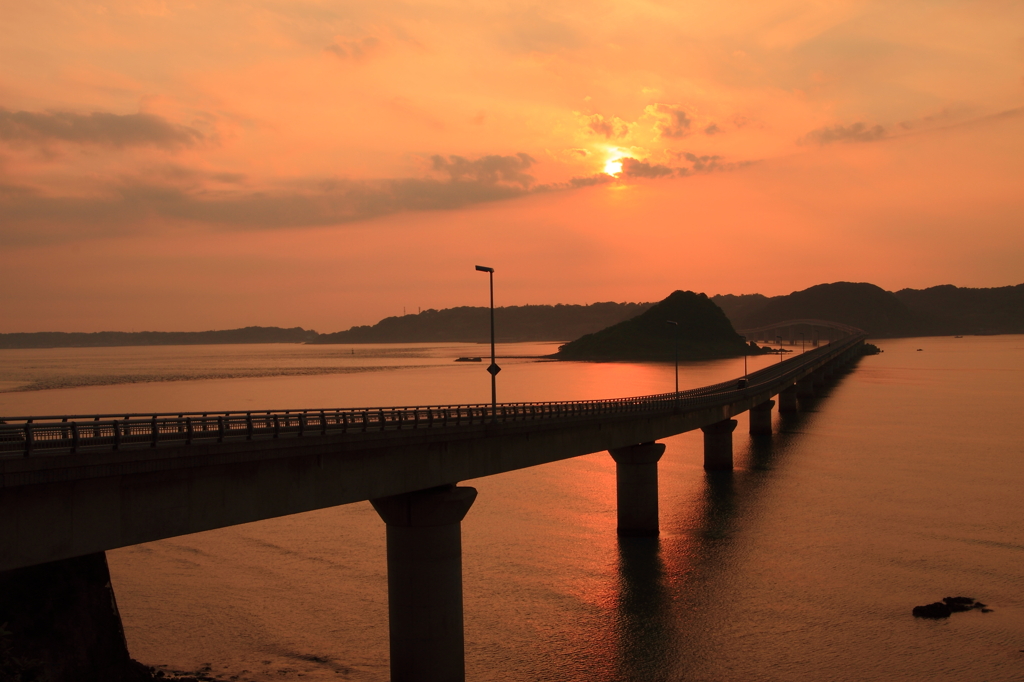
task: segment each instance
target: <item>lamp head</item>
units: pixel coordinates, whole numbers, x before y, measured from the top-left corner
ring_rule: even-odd
[[[478,265],[475,266],[476,271],[478,271],[492,273],[494,272],[494,268]]]
[[[677,321],[667,320],[666,319],[666,323],[669,324],[673,325],[678,326],[679,323]]]

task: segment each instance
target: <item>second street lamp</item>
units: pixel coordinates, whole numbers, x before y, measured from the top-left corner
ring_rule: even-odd
[[[477,271],[489,273],[490,295],[490,329],[491,363],[486,370],[491,376],[492,410],[491,421],[496,422],[496,376],[500,371],[500,367],[496,364],[495,347],[494,312],[493,283],[494,268],[478,265],[474,267]]]

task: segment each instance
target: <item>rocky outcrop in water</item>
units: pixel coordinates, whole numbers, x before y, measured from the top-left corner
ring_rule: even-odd
[[[946,597],[941,601],[926,605],[913,607],[912,614],[916,617],[936,619],[947,618],[953,613],[962,612],[978,609],[985,613],[993,611],[984,604],[969,597],[958,596],[956,597]]]

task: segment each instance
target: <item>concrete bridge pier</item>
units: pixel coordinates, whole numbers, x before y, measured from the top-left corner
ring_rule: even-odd
[[[710,471],[724,471],[733,469],[733,459],[732,434],[736,427],[737,421],[733,419],[728,419],[700,428],[704,433],[704,469]]]
[[[779,400],[779,409],[780,413],[793,413],[798,411],[797,400],[797,390],[795,385],[791,385],[778,394]]]
[[[800,398],[812,398],[815,396],[814,381],[810,375],[797,381],[796,385],[797,397]]]
[[[769,400],[753,407],[749,411],[749,433],[752,435],[772,435],[772,408],[775,404],[774,400]]]
[[[666,448],[664,444],[652,442],[608,450],[616,463],[617,485],[618,535],[630,537],[656,536],[660,533],[658,498],[658,463]]]
[[[387,525],[387,549],[391,682],[465,682],[461,546],[461,522],[478,494],[475,488],[449,485],[371,500],[375,509]]]

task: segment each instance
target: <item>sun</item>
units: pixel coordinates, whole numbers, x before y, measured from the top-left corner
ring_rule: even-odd
[[[612,176],[616,176],[622,172],[622,163],[621,159],[609,159],[604,166],[604,173]]]

